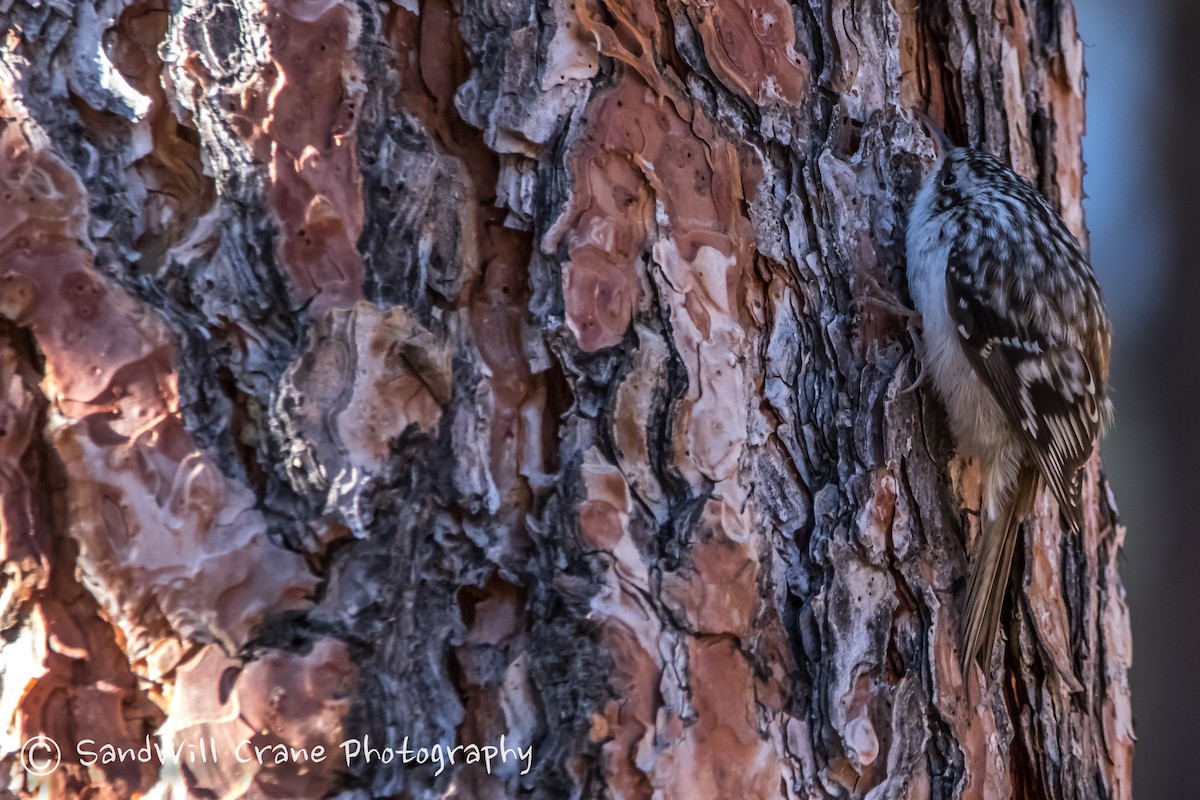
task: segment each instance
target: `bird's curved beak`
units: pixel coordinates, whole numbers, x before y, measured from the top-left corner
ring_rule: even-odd
[[[953,144],[942,128],[936,123],[921,109],[913,108],[912,110],[917,119],[921,122],[927,133],[933,141],[937,157],[941,159],[949,150],[953,148]]]

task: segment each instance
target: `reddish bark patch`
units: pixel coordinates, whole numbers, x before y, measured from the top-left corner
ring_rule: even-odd
[[[185,431],[178,413],[173,337],[158,317],[96,272],[86,246],[87,199],[75,175],[57,157],[31,147],[15,124],[0,130],[0,196],[7,224],[0,229],[0,305],[19,325],[30,329],[45,357],[44,390],[66,421],[55,429],[53,442],[68,468],[69,532],[80,543],[80,568],[89,577],[98,600],[123,631],[130,660],[143,672],[157,678],[174,668],[180,653],[177,638],[217,639],[236,650],[268,613],[303,605],[314,583],[301,558],[271,544],[250,492],[228,481]]]
[[[179,671],[167,726],[162,732],[162,741],[173,749],[183,744],[211,743],[217,759],[186,763],[193,787],[218,793],[235,786],[253,786],[247,796],[280,797],[324,797],[347,762],[339,744],[362,734],[342,728],[357,686],[357,672],[342,641],[320,638],[306,655],[269,650],[245,666],[210,645]]]
[[[538,732],[534,706],[537,701],[529,673],[525,630],[526,591],[493,573],[482,587],[465,587],[459,594],[459,604],[467,630],[463,643],[454,649],[458,688],[464,704],[463,720],[457,731],[459,744],[499,741],[502,734],[514,747],[530,746]],[[479,771],[463,770],[461,781],[484,794],[496,790],[497,780]],[[485,792],[482,787],[489,782],[494,785]]]
[[[183,238],[197,219],[211,207],[215,199],[214,181],[204,173],[198,143],[172,111],[163,76],[163,63],[158,54],[158,48],[165,38],[169,22],[166,0],[147,0],[127,6],[112,30],[107,49],[113,65],[132,88],[150,102],[143,117],[135,122],[135,141],[148,131],[152,143],[150,150],[133,164],[146,190],[140,217],[143,228],[136,245],[141,255],[139,268],[150,272],[160,266],[166,252]],[[90,110],[81,108],[86,120]],[[87,126],[95,127],[90,119]]]
[[[199,59],[187,60],[202,91],[217,93],[217,109],[257,160],[268,165],[265,198],[278,230],[276,257],[297,305],[311,301],[310,312],[315,318],[332,308],[345,308],[361,297],[363,270],[356,243],[364,225],[361,180],[356,153],[357,113],[364,87],[354,59],[357,12],[353,4],[327,0],[279,0],[268,5],[261,20],[270,49],[270,58],[245,85],[226,89],[204,71]]]
[[[355,70],[349,11],[343,3],[283,2],[268,10],[267,27],[278,75],[270,88],[269,115],[260,121],[272,142],[268,201],[280,227],[279,251],[281,263],[299,300],[313,299],[312,314],[317,317],[327,309],[348,306],[361,296],[362,266],[356,243],[363,226],[363,203],[355,147],[357,99],[362,96]]]
[[[691,726],[686,728],[679,744],[678,764],[687,766],[687,773],[680,770],[665,774],[660,787],[696,800],[724,800],[728,798],[770,798],[779,796],[781,781],[780,765],[770,744],[760,730],[760,723],[756,715],[755,680],[748,664],[730,636],[692,641],[689,646],[690,681],[695,717]]]
[[[748,257],[749,224],[740,211],[742,185],[736,151],[721,138],[700,111],[679,98],[660,96],[627,71],[613,88],[598,94],[590,103],[586,125],[573,147],[568,166],[574,178],[572,202],[543,245],[552,250],[564,236],[569,261],[563,265],[567,323],[582,350],[590,352],[619,343],[642,299],[638,266],[650,241],[670,237],[685,259],[693,259],[705,244],[732,257]]]
[[[697,540],[689,552],[690,567],[663,574],[663,598],[698,633],[729,633],[739,636],[749,636],[761,603],[758,589],[759,563],[743,522],[721,500],[710,500],[706,505],[697,533]]]
[[[655,54],[674,52],[668,28],[660,18],[655,4],[646,0],[581,0],[575,4],[582,26],[595,40],[600,53],[620,60],[636,71],[645,83],[661,94],[667,91],[668,86],[661,73],[655,59]]]
[[[648,773],[655,732],[657,707],[661,704],[656,688],[662,674],[660,666],[639,637],[639,633],[617,618],[604,624],[601,641],[614,662],[614,670],[608,679],[614,695],[593,723],[592,738],[604,742],[602,748],[605,758],[608,783],[616,797],[650,799],[654,794]]]
[[[111,625],[102,618],[93,598],[79,584],[75,574],[75,547],[69,539],[55,533],[58,521],[53,509],[61,503],[62,478],[41,436],[47,402],[39,391],[28,353],[21,353],[6,330],[0,334],[0,560],[4,565],[4,594],[0,626],[5,638],[5,691],[0,694],[0,716],[14,723],[13,734],[24,740],[44,734],[60,744],[64,766],[46,779],[45,786],[53,796],[76,796],[86,789],[101,798],[127,798],[151,786],[157,773],[155,766],[132,763],[99,764],[90,769],[81,766],[74,744],[84,738],[97,737],[118,747],[136,747],[162,722],[162,715],[140,688]]]
[[[794,106],[799,104],[808,86],[810,69],[808,63],[794,49],[795,29],[790,6],[780,0],[737,0],[725,3],[688,5],[689,13],[702,39],[707,60],[721,82],[757,105],[779,102]]]

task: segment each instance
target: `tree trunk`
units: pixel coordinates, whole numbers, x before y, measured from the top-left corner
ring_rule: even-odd
[[[1069,2],[852,2],[555,0],[520,2],[249,0],[6,0],[0,58],[0,311],[0,482],[4,560],[0,705],[12,793],[55,797],[534,798],[1131,797],[1130,625],[1117,568],[1123,532],[1097,457],[1088,468],[1084,535],[1063,535],[1049,497],[1025,531],[991,682],[958,667],[958,631],[968,547],[977,533],[978,470],[955,456],[942,408],[927,388],[905,394],[917,371],[910,336],[886,295],[904,298],[904,214],[933,149],[907,109],[925,107],[958,139],[1001,155],[1034,179],[1082,237],[1083,54]],[[47,774],[48,741],[56,740],[63,764]],[[118,756],[148,743],[145,760]]]

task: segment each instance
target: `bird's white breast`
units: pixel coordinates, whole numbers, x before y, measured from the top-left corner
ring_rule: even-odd
[[[945,221],[935,217],[932,205],[934,190],[932,177],[923,185],[910,214],[907,235],[907,270],[910,294],[917,310],[922,314],[922,359],[936,390],[944,402],[959,449],[966,455],[992,458],[1009,442],[991,440],[987,432],[999,432],[1007,428],[1001,409],[968,360],[947,304],[946,273],[952,238]]]

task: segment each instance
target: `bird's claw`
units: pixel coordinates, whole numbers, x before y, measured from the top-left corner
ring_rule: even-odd
[[[918,358],[919,368],[919,373],[912,383],[907,387],[899,392],[899,395],[906,395],[914,391],[923,385],[928,373],[924,361]]]

